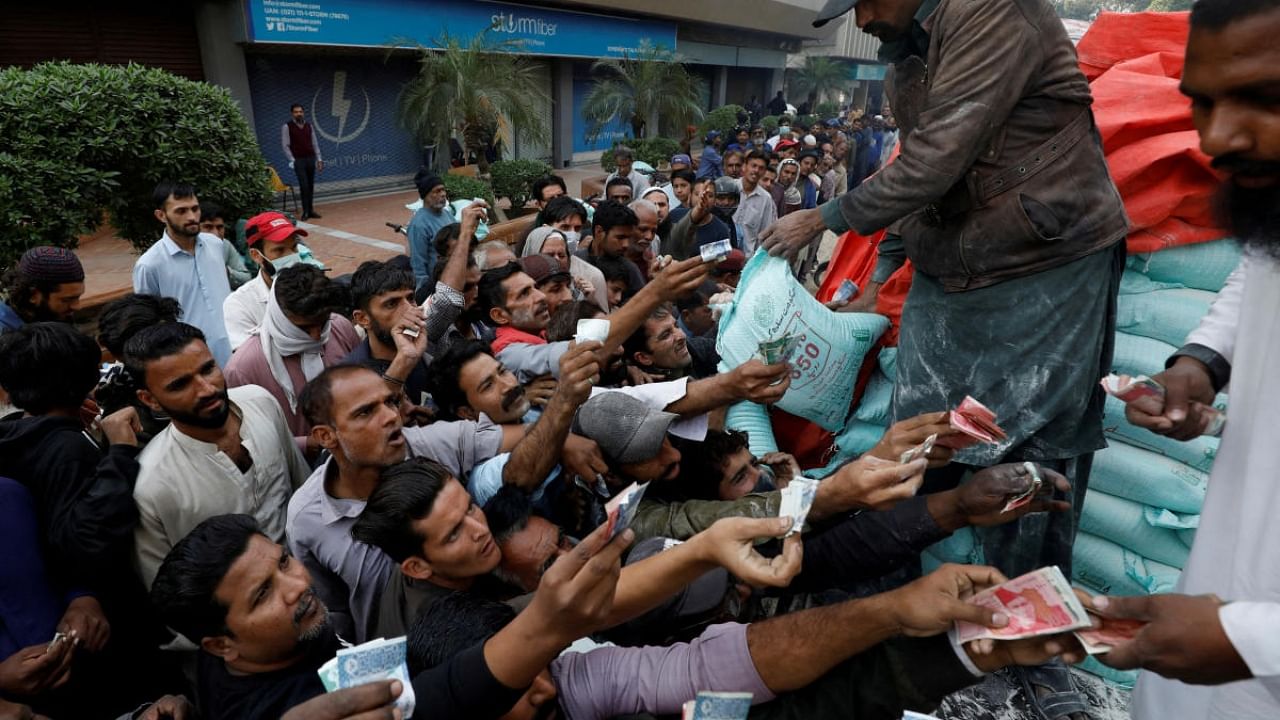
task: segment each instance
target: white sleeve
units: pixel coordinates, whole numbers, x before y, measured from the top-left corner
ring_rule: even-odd
[[[1243,601],[1228,603],[1219,609],[1219,618],[1226,635],[1256,678],[1280,678],[1280,602],[1257,602]]]
[[[1198,344],[1212,349],[1231,364],[1234,349],[1245,280],[1252,260],[1245,254],[1234,272],[1228,278],[1225,285],[1212,304],[1208,313],[1197,328],[1188,335],[1185,344]]]

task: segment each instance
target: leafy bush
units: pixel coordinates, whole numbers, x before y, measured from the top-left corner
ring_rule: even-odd
[[[767,136],[771,136],[777,133],[780,124],[779,117],[771,115],[763,117],[760,121],[760,125],[765,131]]]
[[[478,178],[452,173],[447,173],[441,176],[449,201],[462,200],[470,200],[478,197],[486,200],[492,208],[496,203],[493,190],[487,182]]]
[[[668,138],[655,137],[636,140],[631,140],[616,142],[613,146],[625,145],[633,150],[636,160],[650,165],[656,169],[665,163],[669,162],[671,157],[681,151],[679,142]],[[617,169],[614,160],[614,149],[610,148],[602,153],[600,163],[606,172],[611,173]]]
[[[165,179],[193,183],[203,199],[217,202],[231,218],[246,216],[268,207],[272,199],[268,170],[251,130],[225,89],[140,66],[78,65],[63,62],[42,64],[28,70],[12,67],[0,71],[0,228],[0,265],[8,264],[30,247],[46,243],[74,247],[79,236],[93,232],[106,220],[141,252],[159,238],[162,230],[154,217],[151,196],[155,185]]]
[[[741,105],[729,104],[716,109],[708,113],[700,127],[700,132],[703,136],[712,130],[717,130],[726,136],[732,136],[735,129],[739,124],[739,115],[745,113],[745,109]]]
[[[535,160],[521,159],[497,161],[491,164],[489,170],[493,193],[498,198],[509,198],[513,209],[523,208],[531,197],[531,186],[534,181],[553,172],[551,166]]]
[[[802,115],[796,118],[795,124],[793,125],[793,129],[803,128],[807,132],[812,125],[820,119],[815,115],[810,114],[808,115]]]
[[[840,114],[840,104],[833,101],[826,101],[818,104],[814,109],[814,114],[823,119],[829,119],[834,118]]]

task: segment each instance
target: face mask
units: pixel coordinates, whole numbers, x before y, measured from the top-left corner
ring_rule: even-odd
[[[561,233],[565,239],[567,253],[571,255],[576,252],[580,239],[580,232],[571,230],[561,231]]]
[[[262,264],[263,268],[268,277],[274,277],[277,273],[302,261],[301,254],[295,253],[280,257],[273,261],[267,259],[263,255]]]

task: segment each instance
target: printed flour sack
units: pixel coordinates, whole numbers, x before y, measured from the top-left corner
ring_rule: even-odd
[[[717,349],[721,357],[720,371],[726,372],[756,356],[760,342],[779,339],[789,335],[798,337],[800,342],[791,359],[793,369],[791,386],[778,405],[782,410],[809,420],[829,431],[838,431],[844,427],[860,368],[866,355],[888,327],[888,319],[875,314],[833,313],[813,298],[794,278],[786,260],[770,257],[762,250],[756,253],[744,268],[734,300],[720,319]]]

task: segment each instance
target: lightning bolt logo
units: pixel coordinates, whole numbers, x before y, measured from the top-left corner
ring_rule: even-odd
[[[331,105],[331,115],[339,120],[337,137],[344,137],[344,131],[351,108],[352,101],[346,98],[346,75],[345,71],[335,71],[334,76],[334,82]]]

